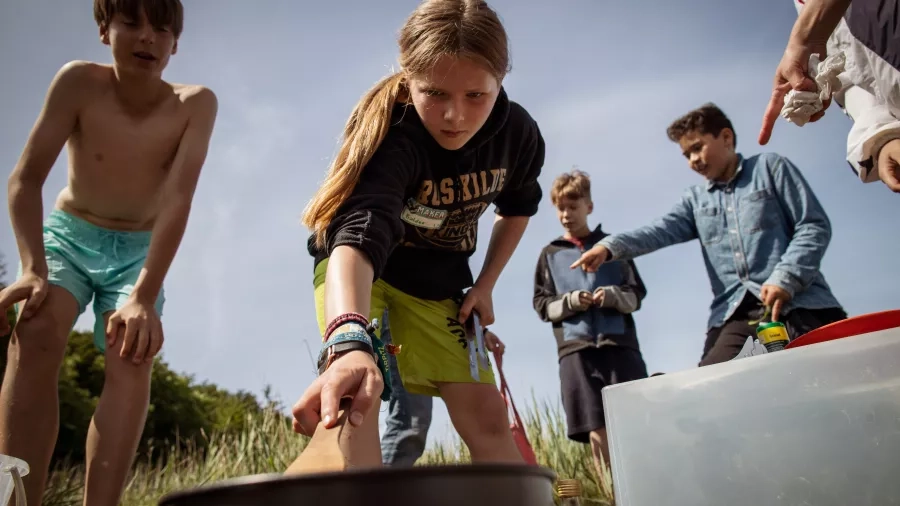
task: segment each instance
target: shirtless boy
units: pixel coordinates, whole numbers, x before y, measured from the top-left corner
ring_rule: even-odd
[[[32,468],[24,483],[28,502],[40,503],[58,430],[57,381],[68,335],[77,318],[93,298],[96,321],[93,340],[105,355],[105,382],[87,437],[84,505],[118,505],[147,415],[152,361],[164,342],[160,316],[164,299],[162,284],[185,230],[194,191],[204,162],[217,113],[217,98],[208,88],[167,83],[160,76],[175,51],[183,23],[181,0],[95,0],[94,11],[101,41],[112,49],[113,65],[77,61],[64,64],[50,84],[45,103],[9,181],[9,209],[21,260],[19,279],[0,294],[0,310],[16,304],[20,316],[9,345],[8,364],[0,395],[0,453],[24,459]],[[42,186],[64,144],[68,146],[68,182],[42,226]]]

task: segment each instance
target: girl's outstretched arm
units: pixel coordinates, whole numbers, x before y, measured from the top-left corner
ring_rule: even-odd
[[[325,319],[328,323],[342,314],[355,313],[369,316],[371,301],[371,292],[373,284],[374,271],[373,266],[367,255],[355,247],[342,245],[335,248],[330,256],[325,283]]]
[[[364,319],[370,314],[372,284],[380,275],[394,246],[399,242],[404,230],[400,216],[405,196],[416,176],[415,161],[411,158],[415,150],[408,145],[389,136],[382,147],[367,164],[351,195],[339,205],[339,210],[329,222],[324,246],[329,253],[325,284],[324,312],[326,324],[333,328],[323,337],[327,340],[333,336],[343,341],[371,341],[367,335]],[[372,350],[336,351],[328,366],[304,393],[294,407],[294,429],[311,436],[320,420],[327,429],[336,423],[341,397],[353,397],[349,417],[350,424],[358,425],[371,414],[374,401],[383,393],[384,383]]]
[[[294,429],[311,437],[320,422],[327,428],[332,428],[338,419],[338,412],[341,399],[349,396],[354,397],[350,406],[349,422],[356,426],[360,425],[383,390],[383,378],[372,353],[360,350],[354,350],[336,355],[331,366],[313,382],[294,407]],[[368,315],[371,301],[373,270],[371,262],[363,252],[350,246],[339,246],[333,250],[329,260],[325,284],[325,309],[326,321],[330,322],[341,315],[352,313]],[[343,326],[348,327],[357,326],[359,331],[366,331],[360,324],[351,322]]]

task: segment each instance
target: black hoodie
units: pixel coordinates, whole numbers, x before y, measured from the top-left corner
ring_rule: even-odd
[[[478,219],[492,202],[500,216],[534,216],[543,195],[538,180],[544,161],[544,141],[536,123],[524,108],[509,99],[502,87],[493,109],[483,128],[459,150],[446,150],[428,133],[413,107],[397,103],[392,112],[391,125],[385,139],[363,171],[359,182],[350,196],[341,206],[327,229],[325,251],[318,251],[311,236],[307,247],[318,263],[340,245],[352,246],[366,253],[374,266],[375,276],[406,293],[422,299],[439,300],[455,297],[474,283],[468,260],[476,248]]]

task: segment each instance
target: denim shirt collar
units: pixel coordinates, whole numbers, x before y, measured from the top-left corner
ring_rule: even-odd
[[[743,171],[744,158],[741,153],[737,153],[737,163],[735,173],[727,182],[721,182],[708,180],[706,184],[706,188],[708,192],[712,192],[715,189],[721,189],[733,185],[739,178]]]

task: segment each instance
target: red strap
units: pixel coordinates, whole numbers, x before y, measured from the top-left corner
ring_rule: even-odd
[[[501,395],[508,407],[512,412],[516,425],[524,428],[522,421],[516,408],[502,368],[502,356],[496,347],[493,352],[494,357],[500,377],[500,391]]]
[[[494,349],[494,357],[500,377],[501,383],[500,389],[501,395],[509,410],[511,407],[513,421],[510,428],[517,447],[520,453],[527,464],[534,465],[539,465],[533,449],[527,437],[525,427],[513,402],[511,393],[502,370],[502,358],[498,351]]]

